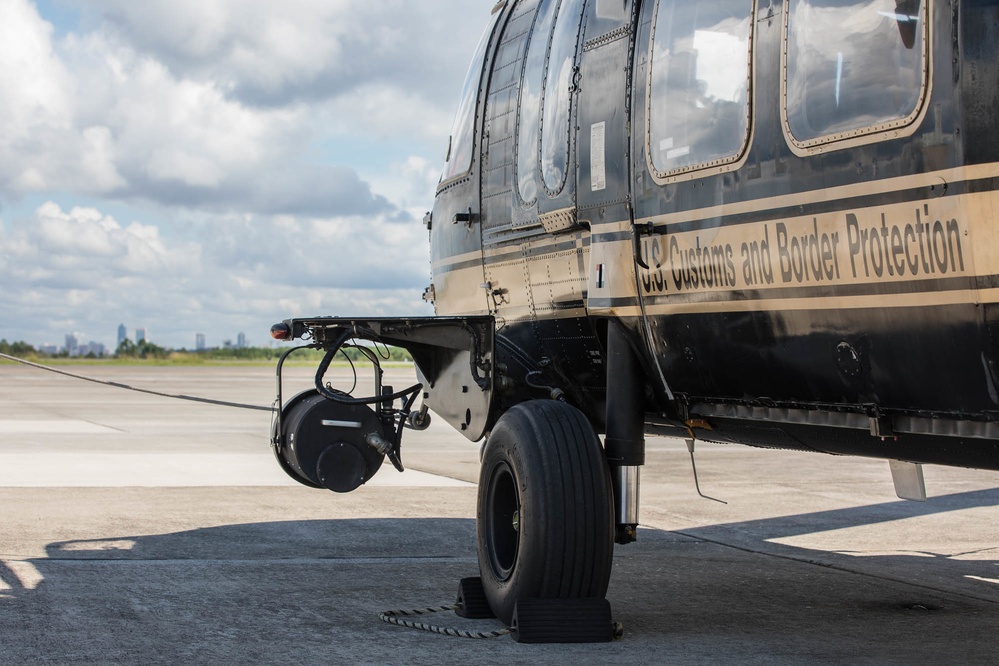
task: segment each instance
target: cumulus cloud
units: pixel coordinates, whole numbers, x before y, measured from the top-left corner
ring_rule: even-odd
[[[433,200],[431,195],[435,190],[440,178],[440,169],[438,163],[419,156],[411,156],[404,161],[390,164],[387,169],[380,173],[373,173],[368,176],[374,192],[390,192],[394,202],[412,218],[422,220],[423,215],[431,208]]]
[[[486,2],[413,2],[409,0],[382,0],[378,2],[356,2],[349,0],[286,0],[277,12],[272,0],[143,0],[95,0],[91,6],[100,11],[109,35],[167,64],[178,76],[213,81],[235,98],[252,105],[285,105],[290,99],[311,101],[340,96],[363,84],[409,88],[415,79],[431,98],[454,93],[454,85],[459,84],[476,37],[486,22],[491,5]],[[448,109],[454,100],[443,101]]]
[[[386,202],[372,194],[351,165],[369,160],[366,155],[339,153],[340,163],[331,163],[313,147],[345,137],[370,136],[372,141],[429,142],[443,146],[471,35],[460,41],[429,38],[425,26],[434,26],[441,7],[401,1],[384,3],[235,1],[186,2],[150,0],[140,3],[103,0],[88,4],[83,11],[97,14],[99,30],[71,34],[55,45],[51,28],[27,0],[7,0],[0,11],[0,194],[63,190],[218,210],[326,214],[383,212]]]
[[[419,224],[401,225],[386,217],[361,217],[313,218],[286,216],[264,217],[248,216],[222,222],[215,220],[202,241],[208,260],[256,283],[270,283],[297,287],[335,290],[421,288],[429,281],[429,255],[426,230]]]
[[[48,202],[38,208],[31,219],[15,221],[0,232],[0,274],[5,284],[27,283],[31,287],[113,288],[122,281],[126,282],[145,276],[157,279],[174,275],[188,275],[198,270],[201,248],[194,243],[179,243],[169,247],[161,238],[157,227],[133,222],[124,227],[113,218],[94,209],[78,207],[65,212],[56,203]]]
[[[374,4],[337,0],[143,0],[96,0],[77,6],[81,22],[54,30],[31,0],[1,0],[0,5],[0,205],[6,219],[0,220],[0,337],[22,337],[25,330],[45,331],[50,342],[73,330],[111,341],[118,321],[147,326],[167,344],[192,344],[193,330],[252,330],[288,316],[330,314],[429,314],[419,297],[429,277],[426,231],[418,221],[432,203],[457,96],[471,52],[487,20],[491,2],[386,0]],[[52,201],[32,210],[20,202],[30,201]],[[74,198],[85,198],[88,206],[73,206]]]
[[[8,287],[0,292],[0,311],[14,314],[47,342],[61,340],[61,332],[80,331],[97,338],[110,338],[120,320],[146,326],[165,344],[191,346],[195,331],[255,331],[261,343],[269,325],[286,317],[340,314],[384,316],[430,314],[419,298],[430,276],[425,232],[419,224],[402,226],[384,217],[305,218],[294,216],[205,216],[187,221],[185,235],[165,234],[158,226],[135,221],[124,224],[94,208],[64,209],[48,201],[27,218],[0,225],[0,282]]]
[[[70,187],[88,192],[103,192],[120,185],[122,181],[113,162],[110,137],[105,128],[78,125],[74,110],[75,88],[73,76],[54,51],[51,40],[52,26],[41,19],[28,0],[10,0],[0,4],[0,85],[0,191],[35,191],[53,187]]]

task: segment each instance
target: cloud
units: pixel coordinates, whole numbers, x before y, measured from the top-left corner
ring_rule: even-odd
[[[114,38],[165,63],[176,76],[212,82],[243,103],[262,106],[285,105],[291,100],[314,101],[341,96],[362,85],[410,88],[414,79],[431,99],[456,91],[476,38],[488,19],[489,4],[461,0],[421,2],[406,0],[382,0],[378,2],[352,2],[348,0],[287,0],[277,9],[272,0],[145,0],[139,4],[131,0],[96,0],[91,6],[100,12],[106,32]],[[448,98],[444,103],[449,108],[455,101]]]
[[[32,219],[14,222],[0,234],[0,257],[3,261],[0,268],[5,285],[27,284],[31,287],[100,288],[106,289],[119,283],[146,276],[156,279],[173,275],[186,275],[197,271],[201,247],[190,243],[168,246],[161,238],[157,227],[136,222],[123,227],[113,218],[91,208],[74,208],[65,213],[56,203],[48,202],[37,209]]]
[[[38,208],[30,219],[15,220],[0,228],[0,281],[5,287],[0,293],[0,311],[6,313],[2,328],[31,334],[37,342],[60,342],[66,332],[79,331],[94,339],[111,343],[116,322],[132,312],[148,313],[156,309],[165,320],[181,300],[185,285],[201,272],[201,248],[190,242],[168,242],[162,238],[157,227],[136,222],[125,225],[93,208],[74,208],[67,212],[50,202]]]
[[[122,180],[112,161],[110,136],[104,127],[77,127],[74,109],[75,87],[72,74],[54,51],[51,41],[52,26],[41,20],[33,6],[24,0],[9,0],[0,5],[0,96],[0,191],[40,190],[56,186],[68,186],[91,192],[108,190],[121,184]]]
[[[247,217],[212,221],[211,228],[202,227],[202,242],[207,260],[257,284],[269,284],[333,290],[422,289],[429,280],[429,249],[426,230],[419,224],[399,224],[388,218],[372,217],[305,218],[289,216]]]
[[[56,342],[65,332],[80,331],[96,339],[113,340],[114,329],[120,321],[148,327],[162,345],[191,346],[194,331],[227,331],[230,338],[239,330],[260,332],[258,344],[271,323],[292,316],[348,315],[365,316],[431,314],[419,297],[430,278],[426,231],[419,225],[401,225],[385,217],[304,218],[293,216],[201,216],[187,221],[185,235],[164,234],[158,226],[134,221],[125,225],[93,208],[64,209],[49,201],[28,217],[0,227],[0,311],[18,314],[17,327]]]
[[[413,220],[422,220],[424,215],[432,206],[434,192],[440,177],[440,169],[438,164],[418,156],[412,156],[404,161],[391,164],[385,172],[370,174],[369,179],[374,192],[391,192],[395,204],[407,212]]]
[[[26,0],[8,0],[0,5],[0,68],[0,85],[5,93],[0,99],[0,129],[4,134],[11,133],[23,135],[41,124],[63,129],[70,126],[68,85],[70,76],[54,53],[51,44],[52,26],[42,20]]]
[[[374,3],[327,0],[273,2],[262,0],[95,0],[75,6],[76,25],[60,22],[58,34],[30,0],[1,0],[0,5],[0,199],[6,219],[0,222],[0,336],[59,341],[70,330],[112,343],[118,322],[150,328],[154,342],[192,346],[194,332],[244,331],[259,343],[272,322],[290,316],[345,314],[390,316],[431,313],[419,297],[430,278],[426,231],[419,220],[431,206],[457,97],[469,57],[488,19],[491,2],[386,0]]]
[[[443,85],[433,62],[459,73],[468,54],[450,59],[448,40],[425,39],[424,26],[435,24],[437,9],[410,2],[371,3],[249,2],[121,2],[102,0],[87,6],[84,12],[100,12],[101,30],[70,34],[54,45],[51,28],[26,0],[7,0],[0,13],[0,196],[60,190],[219,211],[311,214],[384,213],[388,204],[359,179],[355,163],[370,167],[369,155],[332,150],[340,164],[315,151],[316,145],[357,147],[361,136],[396,153],[421,141],[443,146],[460,75]]]

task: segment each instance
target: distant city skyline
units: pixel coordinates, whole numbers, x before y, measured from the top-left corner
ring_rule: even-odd
[[[19,342],[27,343],[39,351],[53,355],[69,350],[73,340],[80,349],[102,348],[110,356],[120,345],[123,340],[128,339],[137,344],[144,341],[169,349],[188,349],[199,350],[224,347],[247,348],[252,346],[250,337],[244,332],[240,331],[235,335],[235,343],[232,336],[220,335],[218,340],[213,346],[204,332],[193,332],[194,346],[190,347],[186,344],[169,344],[156,342],[148,327],[140,326],[134,328],[134,335],[129,334],[129,328],[125,323],[121,323],[114,329],[115,333],[104,338],[77,331],[66,333],[62,344],[55,343],[50,340],[41,340],[30,335],[6,337],[0,334],[0,338],[10,343]],[[277,342],[260,335],[265,341],[257,346],[268,347],[278,347],[288,343]],[[88,339],[88,343],[79,343],[83,339]]]
[[[106,345],[92,340],[86,343],[81,343],[78,335],[74,333],[67,333],[64,339],[64,346],[60,347],[52,344],[34,345],[37,350],[43,353],[54,355],[64,352],[69,356],[73,357],[82,356],[94,356],[98,357],[107,355],[108,351]]]
[[[92,339],[88,335],[78,332],[65,333],[62,345],[46,341],[41,342],[27,338],[5,339],[8,343],[21,342],[27,343],[42,353],[54,355],[64,352],[71,356],[85,356],[93,351],[94,356],[113,355],[123,340],[128,339],[139,345],[143,340],[170,349],[188,349],[188,345],[160,345],[154,341],[149,329],[143,326],[136,326],[134,338],[129,336],[129,327],[123,322],[117,326],[114,346]],[[207,335],[202,332],[195,332],[193,350],[198,351],[221,347],[246,348],[250,346],[248,337],[245,332],[239,331],[236,336],[235,345],[228,336],[214,345],[210,345]],[[273,347],[281,344],[268,340],[263,346]],[[89,340],[85,343],[80,343],[85,339]]]

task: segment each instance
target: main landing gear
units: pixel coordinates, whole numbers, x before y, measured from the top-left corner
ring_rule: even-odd
[[[426,427],[428,407],[471,441],[478,441],[492,425],[483,451],[477,505],[477,546],[480,575],[473,598],[484,598],[490,612],[532,640],[568,642],[610,639],[610,610],[605,598],[611,573],[614,544],[633,541],[638,528],[638,469],[644,462],[644,374],[621,326],[608,328],[606,447],[602,446],[588,416],[575,407],[559,400],[526,399],[496,417],[492,396],[499,379],[494,354],[495,321],[490,317],[438,317],[409,319],[360,319],[326,318],[287,320],[271,329],[277,339],[312,339],[308,346],[327,352],[316,374],[316,391],[308,391],[283,404],[281,372],[284,356],[278,365],[278,400],[283,406],[274,426],[272,444],[280,464],[296,481],[345,493],[361,486],[379,469],[385,456],[401,471],[400,444],[404,427]],[[323,378],[333,356],[352,345],[374,365],[374,395],[354,397],[326,385]],[[376,350],[355,340],[406,347],[415,361],[419,383],[400,392],[381,385],[382,374]],[[423,397],[421,411],[413,410],[416,397]]]
[[[488,603],[497,617],[510,624],[518,599],[604,598],[611,571],[615,530],[611,482],[603,450],[591,425],[580,411],[565,403],[549,400],[537,400],[515,405],[499,419],[484,448],[478,493],[477,540],[480,575]]]

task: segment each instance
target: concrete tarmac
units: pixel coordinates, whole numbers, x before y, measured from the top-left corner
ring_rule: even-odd
[[[426,664],[435,663],[556,664],[847,663],[852,664],[995,663],[999,608],[999,472],[926,467],[929,502],[897,500],[886,462],[699,443],[697,461],[702,491],[728,504],[697,497],[686,448],[679,440],[651,439],[642,481],[642,528],[638,544],[617,547],[608,598],[625,637],[607,645],[526,645],[506,637],[484,640],[453,638],[390,625],[378,620],[379,611],[453,604],[459,578],[477,575],[474,522],[479,448],[438,421],[425,432],[407,432],[403,445],[404,475],[385,465],[370,484],[342,496],[297,485],[278,468],[268,448],[268,413],[183,402],[97,385],[10,364],[0,364],[0,664],[179,664]],[[94,366],[70,370],[151,390],[262,405],[274,400],[274,373],[270,368],[128,367]],[[445,612],[427,621],[478,632],[502,628],[496,620],[467,621]],[[311,368],[292,368],[286,396],[309,385]],[[390,369],[388,381],[402,387],[412,373]]]

